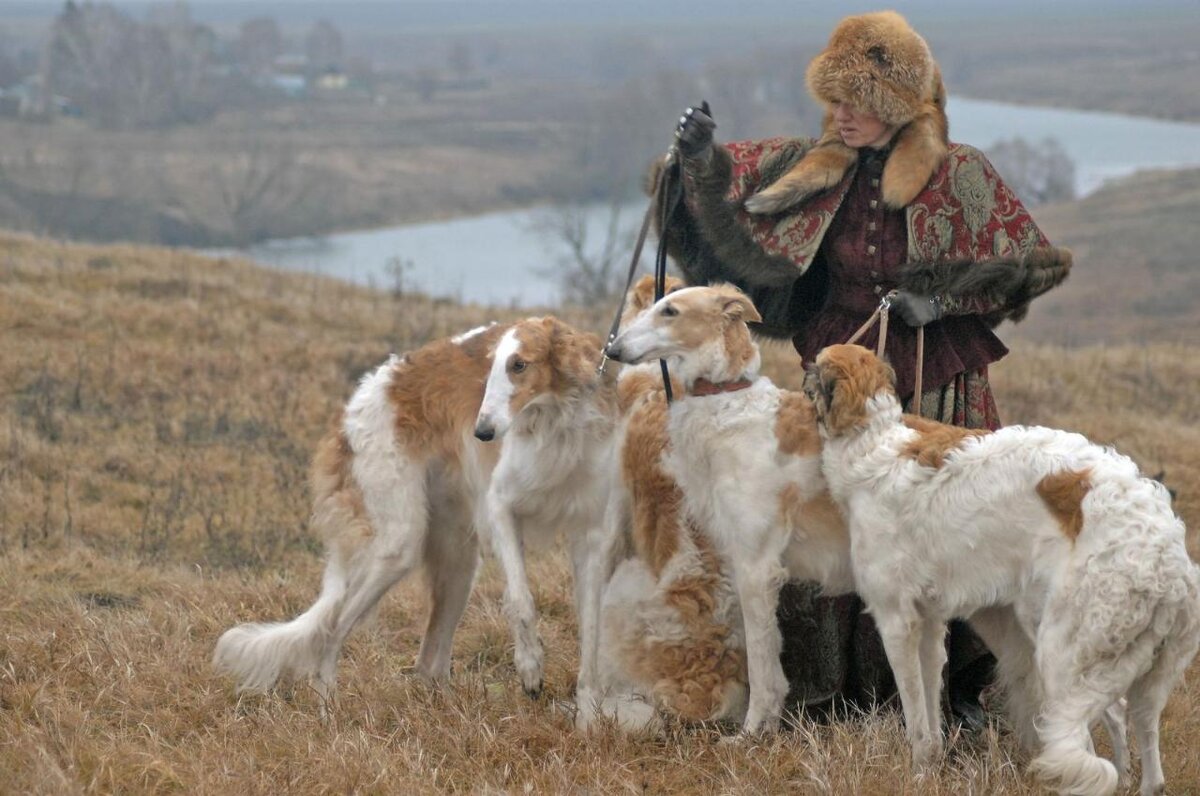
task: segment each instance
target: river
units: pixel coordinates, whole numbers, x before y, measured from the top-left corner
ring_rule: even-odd
[[[494,213],[442,222],[416,224],[322,237],[269,241],[238,252],[261,263],[290,270],[319,273],[363,284],[393,286],[395,262],[407,263],[402,272],[405,287],[465,301],[504,305],[533,306],[558,304],[559,288],[544,272],[561,258],[560,246],[535,229],[540,210],[525,210]],[[967,142],[985,150],[999,141],[1020,137],[1035,144],[1048,137],[1058,140],[1075,163],[1077,194],[1087,195],[1106,181],[1144,169],[1171,168],[1200,165],[1200,124],[1178,123],[1116,114],[1042,108],[952,97],[948,106],[952,140]],[[623,212],[622,226],[631,229],[639,223],[645,204],[638,202]],[[596,207],[589,215],[595,238],[599,239],[608,212]]]

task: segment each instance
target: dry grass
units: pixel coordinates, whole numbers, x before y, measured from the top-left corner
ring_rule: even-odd
[[[4,791],[29,793],[594,792],[1023,794],[1036,792],[1005,735],[954,739],[948,763],[934,776],[914,780],[896,717],[890,713],[818,726],[808,723],[761,743],[727,743],[716,728],[674,728],[662,739],[625,738],[609,731],[581,738],[556,706],[569,696],[576,658],[569,578],[562,555],[542,555],[531,567],[547,648],[547,695],[538,703],[523,697],[512,668],[509,637],[498,605],[503,583],[495,566],[486,566],[456,641],[454,683],[434,692],[403,675],[415,657],[424,610],[420,583],[403,584],[386,600],[377,626],[352,638],[341,668],[341,700],[329,726],[317,722],[314,695],[304,687],[240,701],[207,661],[217,634],[238,620],[288,617],[310,604],[319,579],[320,555],[306,527],[305,467],[314,444],[359,373],[389,353],[476,324],[494,313],[413,298],[400,299],[315,278],[291,276],[154,249],[66,247],[20,236],[0,238],[0,543],[0,768]],[[1006,420],[1052,422],[1116,442],[1152,469],[1163,463],[1191,527],[1200,526],[1196,347],[1178,345],[1075,351],[1022,345],[995,373]],[[1173,793],[1200,792],[1200,668],[1195,666],[1163,717],[1164,758]],[[770,370],[784,382],[795,378],[795,360],[780,348],[767,355]],[[602,318],[572,312],[573,321],[599,330]]]

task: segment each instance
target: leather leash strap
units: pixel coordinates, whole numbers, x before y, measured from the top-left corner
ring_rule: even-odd
[[[626,279],[610,329],[601,353],[601,359],[597,369],[598,374],[602,374],[609,360],[607,353],[609,345],[616,339],[630,288],[633,282],[655,210],[669,177],[674,175],[673,186],[670,197],[663,203],[660,229],[665,230],[659,240],[655,262],[655,303],[664,296],[667,259],[666,234],[667,222],[682,197],[682,188],[677,151],[674,145],[665,156],[664,164],[659,173],[634,246]],[[668,368],[665,360],[659,360],[668,404],[673,400],[673,396]]]
[[[847,340],[847,344],[855,344],[878,321],[880,328],[876,349],[876,355],[881,358],[884,356],[889,323],[890,305],[897,291],[892,291],[882,298],[879,305],[874,312],[862,326]],[[924,348],[924,327],[917,327],[916,336],[916,364],[914,378],[913,413],[921,417],[921,406]]]

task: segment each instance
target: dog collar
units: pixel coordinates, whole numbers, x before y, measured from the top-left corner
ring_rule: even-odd
[[[707,396],[742,390],[752,386],[752,381],[744,378],[739,380],[715,383],[703,378],[699,378],[693,384],[689,394],[696,396]]]

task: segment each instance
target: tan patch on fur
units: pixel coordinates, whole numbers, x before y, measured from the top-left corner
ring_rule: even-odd
[[[774,430],[775,436],[778,441],[778,450],[782,453],[799,456],[815,456],[821,453],[821,440],[817,426],[816,413],[813,404],[802,392],[782,392]]]
[[[514,417],[535,398],[546,393],[565,395],[590,385],[598,378],[603,378],[610,386],[615,379],[615,373],[608,371],[601,377],[595,372],[600,360],[601,340],[596,335],[581,332],[553,317],[523,321],[514,327],[519,349],[509,358],[509,377],[514,387],[509,409]],[[615,409],[615,395],[606,390],[596,396],[598,400],[613,399]],[[526,363],[522,372],[514,372],[511,364],[519,359]]]
[[[1065,536],[1074,542],[1082,530],[1084,520],[1081,504],[1091,487],[1090,478],[1091,470],[1079,471],[1067,470],[1044,477],[1036,486],[1036,491],[1051,513],[1058,521]]]
[[[623,478],[631,497],[634,543],[637,554],[657,577],[679,548],[682,511],[682,495],[673,479],[662,469],[661,462],[668,444],[667,421],[667,405],[662,391],[647,396],[646,401],[638,406],[630,417],[621,453]]]
[[[806,500],[799,485],[790,484],[781,491],[779,498],[779,509],[780,515],[790,528],[798,529],[810,538],[823,538],[829,544],[844,542],[848,546],[848,529],[844,517],[832,497],[826,490]]]
[[[882,390],[894,391],[894,374],[891,368],[867,349],[860,346],[844,344],[831,346],[819,352],[816,363],[821,392],[827,402],[821,413],[827,430],[836,437],[864,424],[867,418],[866,402]]]
[[[689,526],[689,539],[696,546],[700,561],[699,572],[675,580],[665,591],[665,603],[676,611],[679,619],[687,631],[685,641],[664,641],[644,637],[635,639],[622,657],[635,677],[652,682],[655,701],[688,722],[710,719],[724,704],[730,686],[747,681],[745,651],[729,647],[731,630],[728,625],[716,621],[717,593],[721,580],[720,561],[711,544],[703,534]]]
[[[918,436],[907,444],[899,453],[903,457],[914,459],[922,466],[938,469],[943,465],[949,453],[959,448],[965,440],[988,435],[991,431],[984,429],[970,429],[947,425],[913,415],[904,415],[903,420],[906,426],[917,432]]]
[[[886,206],[897,209],[907,206],[920,194],[949,153],[947,120],[944,113],[933,99],[923,104],[921,112],[898,134],[894,150],[887,160],[882,178],[882,195]],[[940,89],[940,74],[937,82]]]
[[[319,534],[333,554],[344,560],[351,556],[371,538],[373,531],[368,519],[362,493],[352,476],[353,453],[349,441],[341,427],[343,415],[339,411],[331,429],[319,443],[310,468],[310,480],[313,496],[313,508],[310,522],[313,529]]]
[[[395,412],[394,427],[397,440],[412,453],[421,457],[436,456],[458,464],[464,434],[473,428],[482,400],[490,365],[489,352],[509,327],[496,325],[457,344],[447,340],[436,341],[405,355],[394,367],[387,393]]]
[[[628,294],[620,325],[623,329],[640,313],[654,304],[655,278],[651,275],[647,275],[640,278],[630,290]],[[681,279],[673,276],[667,276],[664,283],[665,289],[664,295],[668,295],[688,285]]]
[[[835,186],[842,180],[848,170],[857,160],[857,151],[842,143],[831,114],[827,112],[825,116],[825,131],[817,145],[807,152],[804,157],[783,176],[768,187],[747,200],[746,207],[750,212],[764,214],[777,213],[818,192]]]
[[[737,372],[754,358],[755,349],[747,324],[749,322],[761,322],[761,317],[748,297],[733,285],[720,284],[709,287],[695,288],[674,295],[668,303],[678,311],[678,315],[670,319],[657,319],[655,323],[669,323],[671,336],[685,349],[696,349],[720,336],[732,369]]]
[[[663,382],[661,374],[657,367],[653,370],[645,369],[622,373],[617,385],[618,407],[622,415],[628,414],[638,401],[650,395],[663,393]],[[682,383],[672,375],[671,380],[674,395],[681,395],[684,391]]]

